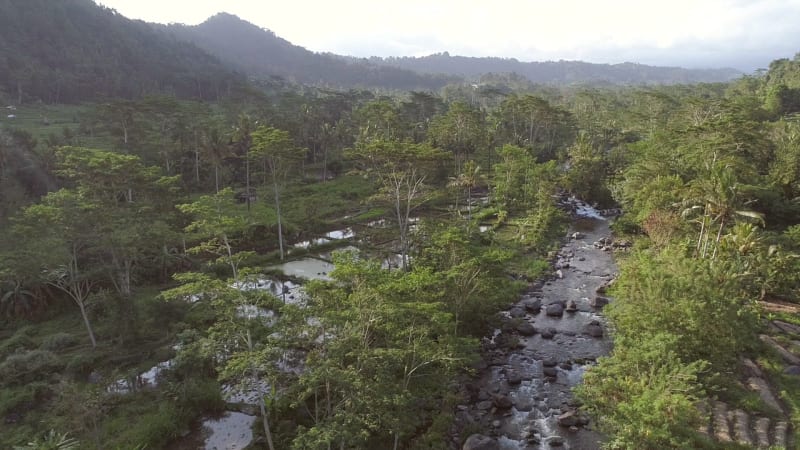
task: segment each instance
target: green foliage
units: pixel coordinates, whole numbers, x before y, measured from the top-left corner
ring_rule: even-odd
[[[62,350],[77,344],[77,340],[75,336],[69,333],[61,332],[47,336],[43,340],[41,346],[42,350],[55,351]]]
[[[756,341],[756,313],[754,300],[740,289],[738,274],[723,264],[688,258],[674,252],[650,253],[640,251],[626,260],[621,271],[620,281],[614,291],[618,299],[608,308],[608,315],[617,330],[615,337],[618,341],[624,342],[662,333],[681,337],[680,341],[664,342],[665,352],[674,354],[683,362],[707,361],[713,371],[728,372],[739,354]]]
[[[643,337],[618,339],[613,354],[609,357],[600,359],[598,365],[589,369],[577,391],[577,395],[598,421],[601,428],[611,436],[603,448],[614,449],[674,449],[695,448],[695,431],[701,419],[696,404],[702,398],[703,390],[698,378],[706,365],[702,362],[686,364],[675,353],[668,349],[679,345],[679,335],[656,332]]]
[[[48,378],[52,372],[61,367],[61,364],[57,356],[51,352],[46,350],[33,350],[25,352],[14,354],[7,357],[0,365],[0,378],[3,384],[12,384],[27,383],[34,380]]]
[[[79,443],[76,439],[69,437],[67,433],[62,434],[51,429],[41,438],[30,442],[23,446],[15,446],[13,450],[74,450],[78,449]]]

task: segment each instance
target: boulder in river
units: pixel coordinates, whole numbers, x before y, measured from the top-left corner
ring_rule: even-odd
[[[584,333],[592,337],[599,338],[603,337],[603,329],[598,321],[593,321],[584,328]]]
[[[546,312],[547,316],[555,317],[559,317],[563,316],[564,306],[560,303],[553,303],[546,306]]]
[[[474,434],[469,436],[462,446],[462,450],[500,450],[499,442],[493,438],[484,435],[478,434]]]
[[[589,301],[590,306],[593,308],[598,309],[602,308],[608,304],[609,303],[609,299],[608,298],[603,296],[598,295]],[[598,291],[599,293],[599,288]]]
[[[528,299],[523,302],[523,305],[526,310],[531,313],[536,314],[540,312],[542,305],[540,299]]]
[[[565,310],[567,312],[573,313],[577,311],[578,309],[576,302],[572,299],[571,299],[567,301],[567,302]]]
[[[517,385],[521,383],[522,379],[521,375],[518,372],[511,370],[506,372],[506,378],[509,385]]]
[[[509,315],[513,318],[520,318],[525,316],[525,310],[522,308],[518,307],[514,307],[509,311]]]
[[[555,336],[557,332],[555,328],[550,327],[543,330],[541,332],[541,337],[544,339],[553,339]]]
[[[512,399],[506,395],[500,394],[496,394],[498,395],[493,396],[493,403],[495,407],[499,410],[506,410],[510,409],[513,405]]]
[[[559,425],[567,428],[575,426],[579,424],[580,422],[579,416],[575,410],[570,410],[558,416],[557,418]]]
[[[517,326],[517,330],[521,335],[526,336],[531,336],[535,334],[536,330],[534,326],[530,323],[526,321],[521,323]]]

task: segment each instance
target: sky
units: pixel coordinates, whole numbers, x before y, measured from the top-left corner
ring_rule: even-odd
[[[96,0],[128,17],[150,22],[196,24],[219,12],[227,12],[274,32],[284,39],[313,51],[358,56],[421,56],[446,51],[452,55],[509,57],[523,61],[578,60],[600,63],[632,62],[695,68],[731,67],[747,72],[766,67],[775,58],[791,58],[800,51],[800,0],[383,0]]]

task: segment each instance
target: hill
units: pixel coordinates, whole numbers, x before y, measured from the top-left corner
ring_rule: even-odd
[[[178,39],[189,41],[235,67],[254,77],[279,76],[302,84],[325,85],[340,87],[365,87],[409,90],[414,89],[435,90],[454,80],[455,77],[429,74],[422,75],[410,70],[390,66],[373,64],[365,59],[343,58],[330,54],[315,53],[287,41],[264,29],[230,14],[220,13],[201,24],[194,26],[172,24],[167,26],[153,25],[157,30],[166,30]]]
[[[632,85],[649,84],[683,84],[707,82],[724,82],[740,77],[742,73],[734,69],[688,69],[677,67],[668,67],[652,66],[627,62],[618,64],[599,64],[577,61],[522,62],[512,58],[452,56],[445,52],[422,57],[411,57],[369,58],[370,62],[387,67],[396,67],[424,73],[439,73],[470,78],[474,78],[487,73],[516,73],[524,76],[534,83],[551,84],[571,84],[575,83]]]
[[[214,57],[191,44],[172,38],[169,34],[155,31],[146,23],[128,19],[112,10],[98,5],[90,0],[0,0],[0,99],[18,103],[39,100],[50,103],[70,103],[109,97],[131,98],[149,94],[173,94],[183,98],[212,99],[233,83],[245,81],[243,76],[235,74]]]

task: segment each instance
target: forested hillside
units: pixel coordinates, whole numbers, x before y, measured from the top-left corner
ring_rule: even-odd
[[[178,38],[193,43],[238,69],[255,77],[279,76],[300,83],[344,88],[363,87],[405,90],[435,90],[458,78],[453,76],[433,74],[420,74],[411,70],[373,64],[365,60],[344,59],[331,54],[314,53],[280,38],[270,31],[262,29],[233,15],[221,13],[196,26],[170,25],[166,27],[156,26],[156,30],[164,28]]]
[[[207,53],[188,43],[175,40],[165,33],[156,32],[145,23],[128,19],[111,10],[98,6],[91,0],[2,0],[0,4],[0,95],[8,103],[20,104],[39,100],[49,103],[72,103],[111,97],[134,98],[150,94],[166,94],[195,99],[219,99],[245,80]]]
[[[627,62],[616,64],[600,64],[577,61],[522,62],[512,58],[452,56],[445,52],[422,57],[409,57],[369,58],[370,62],[378,65],[401,68],[421,73],[432,73],[471,78],[490,73],[516,73],[528,78],[531,82],[545,84],[634,85],[706,83],[728,81],[741,76],[740,72],[733,69],[688,69],[677,67],[661,67]]]

